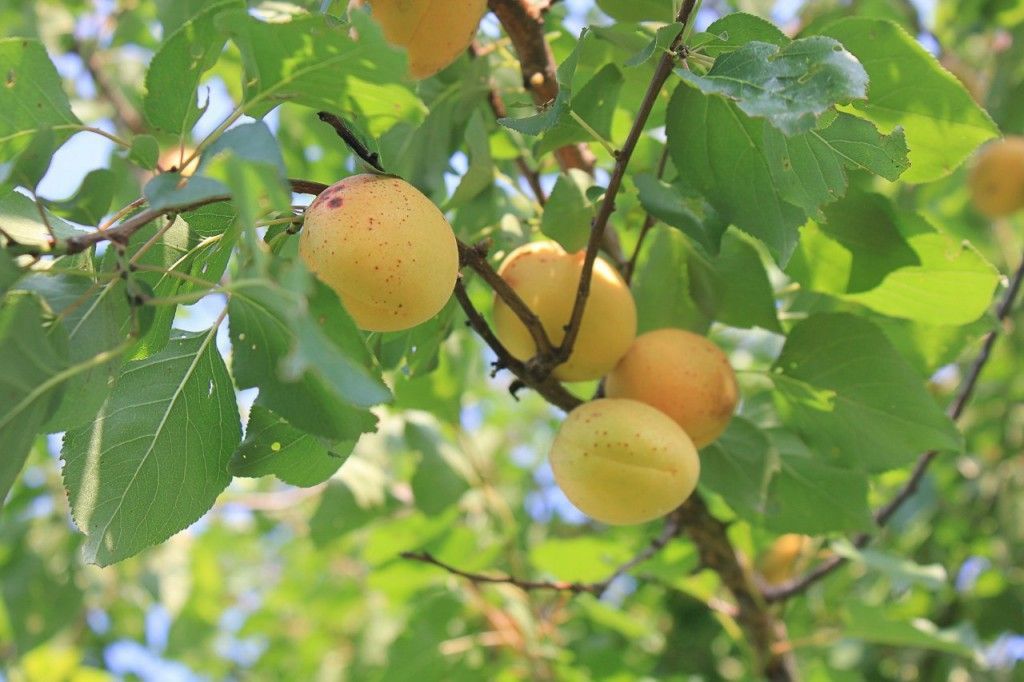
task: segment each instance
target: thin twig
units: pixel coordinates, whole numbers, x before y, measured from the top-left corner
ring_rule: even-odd
[[[633,125],[622,148],[616,156],[616,162],[602,203],[592,226],[573,310],[562,342],[554,355],[552,367],[557,366],[569,358],[579,332],[591,282],[593,268],[610,218],[615,209],[615,201],[632,155],[663,86],[670,76],[676,61],[675,53],[680,46],[685,29],[679,34],[659,61],[654,74],[636,114]],[[685,0],[676,19],[685,26],[690,22],[696,0]]]
[[[320,120],[332,126],[336,132],[344,141],[349,148],[374,169],[381,173],[386,173],[380,162],[379,155],[375,152],[371,152],[340,118],[335,115],[325,111],[321,111],[316,114]]]
[[[981,374],[990,357],[993,347],[1013,309],[1024,279],[1024,256],[1021,261],[996,311],[997,325],[984,338],[981,349],[972,364],[953,402],[948,409],[949,416],[954,420],[959,419],[973,394]],[[785,583],[764,590],[764,598],[770,602],[783,601],[806,590],[847,562],[845,557],[833,555],[804,574]],[[914,495],[932,463],[938,455],[938,451],[929,451],[920,456],[909,478],[891,500],[875,512],[874,519],[879,529],[883,528],[909,499]],[[853,538],[854,547],[861,548],[865,546],[873,539],[872,534],[862,533]]]
[[[631,559],[614,569],[605,579],[595,582],[543,581],[522,579],[509,574],[501,575],[490,575],[465,571],[440,560],[427,552],[404,552],[400,555],[406,559],[429,563],[475,583],[508,584],[515,586],[525,591],[538,590],[547,590],[567,592],[574,594],[586,593],[600,596],[606,592],[612,583],[637,566],[651,559],[682,532],[682,520],[683,512],[681,508],[671,513],[666,519],[663,530]]]

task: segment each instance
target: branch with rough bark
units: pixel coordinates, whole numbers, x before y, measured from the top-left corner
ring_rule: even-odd
[[[488,6],[497,17],[511,40],[520,61],[524,87],[531,95],[536,105],[545,106],[558,96],[558,86],[554,56],[545,38],[544,31],[545,24],[544,13],[550,6],[550,2],[532,3],[528,0],[488,0]],[[559,148],[555,154],[562,169],[577,168],[593,173],[595,158],[585,144],[575,144]]]

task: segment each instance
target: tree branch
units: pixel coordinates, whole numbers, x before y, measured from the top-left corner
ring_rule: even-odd
[[[511,40],[520,60],[524,88],[529,91],[536,105],[545,106],[558,96],[558,84],[554,56],[544,36],[544,13],[551,3],[532,4],[529,0],[488,0],[488,6],[497,17]],[[584,144],[576,144],[561,147],[554,152],[562,169],[578,168],[592,174],[595,162],[594,156]]]
[[[321,111],[316,113],[320,120],[332,126],[349,148],[374,169],[381,173],[387,173],[380,162],[378,153],[370,151],[339,117],[326,111]]]
[[[644,97],[638,109],[634,123],[618,156],[605,195],[591,229],[577,294],[572,313],[563,341],[555,353],[552,366],[556,366],[569,358],[579,332],[589,291],[594,263],[610,218],[615,209],[615,200],[632,155],[663,86],[670,76],[676,60],[676,52],[680,47],[697,0],[685,0],[677,16],[677,21],[685,26],[660,59]]]
[[[133,134],[141,134],[147,132],[146,126],[140,114],[122,92],[122,86],[114,82],[104,71],[105,65],[96,50],[86,46],[81,40],[75,40],[70,51],[78,55],[101,95],[113,107],[115,120],[121,123]]]
[[[792,657],[787,653],[779,653],[786,647],[776,647],[777,643],[786,641],[785,626],[772,612],[754,583],[749,573],[740,563],[728,537],[726,526],[711,514],[701,496],[696,492],[680,507],[682,527],[697,547],[702,564],[718,574],[724,586],[732,593],[737,605],[737,621],[743,628],[754,651],[761,676],[771,680],[791,680],[797,677]]]
[[[948,409],[949,416],[954,420],[959,419],[971,398],[1003,325],[1008,321],[1024,280],[1024,257],[1023,257],[996,311],[998,325],[985,335],[980,352],[972,363],[955,399]],[[929,451],[920,456],[909,478],[888,503],[876,510],[874,518],[879,529],[883,528],[909,499],[913,497],[932,463],[938,455],[938,451]],[[765,600],[772,602],[783,601],[804,591],[845,564],[846,558],[835,555],[815,566],[803,575],[782,584],[764,590]],[[854,546],[861,548],[867,545],[873,538],[872,534],[862,533],[853,539]]]
[[[660,534],[651,540],[635,557],[619,566],[603,580],[589,583],[562,581],[538,581],[522,579],[508,574],[499,576],[468,572],[441,561],[426,552],[404,552],[400,555],[406,559],[432,564],[456,575],[476,583],[509,584],[526,591],[547,590],[569,592],[574,594],[587,593],[600,597],[614,581],[657,554],[682,532],[682,520],[683,512],[681,508],[672,512],[666,519],[664,527]]]

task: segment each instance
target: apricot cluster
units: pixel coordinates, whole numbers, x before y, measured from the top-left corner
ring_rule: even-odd
[[[694,490],[700,469],[696,450],[714,441],[725,429],[738,402],[738,387],[726,354],[705,337],[679,329],[660,329],[636,337],[637,313],[628,285],[612,266],[599,257],[595,262],[588,296],[576,341],[567,360],[553,370],[554,377],[566,382],[604,378],[606,398],[588,402],[569,413],[552,446],[550,459],[556,481],[572,503],[593,518],[612,524],[639,523],[664,515],[682,503]],[[554,241],[527,243],[508,254],[497,272],[535,313],[553,345],[561,344],[570,319],[583,269],[585,252],[568,253]],[[501,297],[494,298],[494,326],[499,339],[517,359],[527,360],[537,355],[537,347],[526,326]]]

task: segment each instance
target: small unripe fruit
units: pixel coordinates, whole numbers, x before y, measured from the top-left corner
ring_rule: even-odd
[[[626,351],[635,337],[637,320],[635,303],[627,285],[615,269],[599,257],[595,262],[590,290],[577,338],[569,359],[554,369],[553,375],[561,381],[580,381],[599,378],[614,366]],[[524,245],[511,252],[504,260],[498,272],[539,318],[553,344],[560,344],[565,334],[565,327],[570,320],[585,256],[584,250],[569,255],[557,242],[543,241]],[[526,360],[536,355],[536,346],[527,328],[516,315],[499,297],[494,302],[495,330],[500,340],[517,359]]]
[[[572,503],[589,516],[605,523],[619,525],[642,523],[665,515],[683,503],[695,489],[699,475],[700,465],[696,449],[687,435],[676,423],[654,408],[638,401],[618,399],[598,399],[584,404],[573,410],[562,424],[552,445],[550,461],[556,482]]]
[[[991,143],[985,146],[978,155],[971,170],[968,182],[973,203],[977,211],[988,217],[993,218],[1005,216],[1024,208],[1024,136],[1011,136]]]
[[[480,21],[487,8],[486,0],[370,0],[372,15],[382,28],[386,39],[392,44],[406,48],[408,56],[410,73],[414,78],[421,79],[431,76],[452,63],[469,47],[475,35]]]
[[[738,401],[738,388],[734,372],[725,353],[705,337],[681,329],[660,329],[640,335],[605,380],[606,395],[611,398],[627,398],[642,401],[660,410],[677,422],[688,434],[699,449],[718,438],[730,421]]]
[[[359,328],[370,331],[398,331],[420,324],[438,313],[451,296],[458,273],[458,247],[452,228],[437,207],[424,195],[407,182],[395,177],[365,174],[344,179],[324,190],[307,209],[299,243],[299,254],[310,270],[335,291]]]

